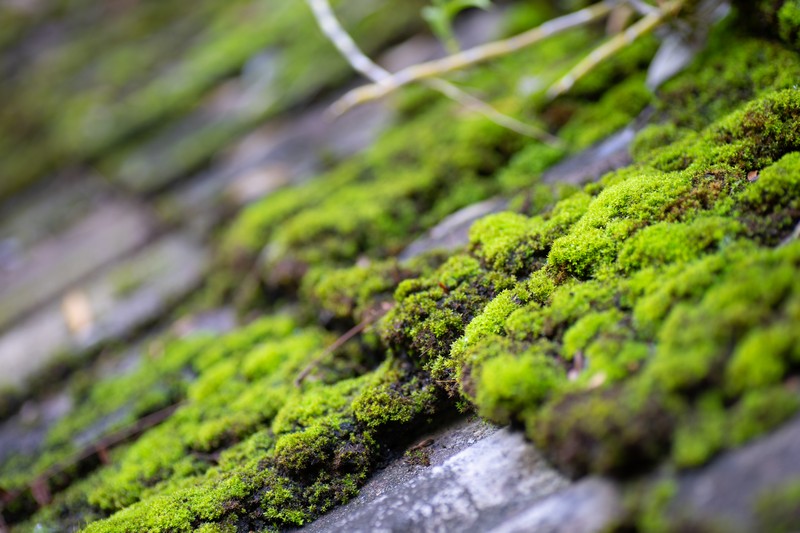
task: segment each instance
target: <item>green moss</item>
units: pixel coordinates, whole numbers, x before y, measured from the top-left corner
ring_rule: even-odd
[[[41,457],[3,467],[3,488],[19,488],[81,447],[76,435],[89,442],[170,404],[182,403],[165,422],[110,450],[112,461],[86,477],[75,466],[52,482],[55,503],[32,516],[29,526],[89,525],[89,531],[172,531],[288,528],[301,525],[353,497],[380,459],[458,401],[499,422],[519,423],[555,465],[574,477],[597,472],[626,478],[666,462],[679,469],[692,468],[785,422],[800,406],[792,385],[800,360],[795,324],[800,320],[800,247],[795,241],[778,248],[800,219],[800,104],[797,57],[777,44],[742,36],[726,25],[716,30],[697,64],[653,96],[644,91],[640,72],[656,47],[652,39],[629,49],[576,86],[572,94],[545,107],[542,120],[570,143],[564,151],[526,140],[423,94],[401,123],[360,156],[303,185],[278,192],[246,209],[224,236],[217,270],[227,291],[236,285],[258,255],[267,295],[299,301],[297,317],[275,316],[258,320],[225,336],[158,341],[133,375],[75,387],[76,410],[51,432]],[[547,81],[567,66],[565,51],[587,49],[591,35],[575,32],[457,79],[499,107],[522,116],[544,104],[539,93],[508,95],[508,86],[523,86],[523,73]],[[647,104],[655,105],[657,126],[644,130],[633,148],[636,163],[580,190],[540,183],[540,174],[558,159],[624,125]],[[390,259],[419,234],[456,209],[500,192],[516,192],[519,211],[488,216],[473,225],[467,250],[447,258],[431,254],[405,264]],[[369,333],[317,360],[340,332],[388,307],[393,296],[395,306]],[[657,523],[669,494],[663,490],[643,528]],[[28,493],[15,508],[15,521],[35,512]],[[245,46],[236,38],[218,49],[236,56]],[[287,82],[318,86],[302,72],[292,72]],[[206,74],[223,63],[223,57],[200,60]],[[305,367],[312,371],[300,385],[293,383]],[[106,74],[122,81],[128,72]]]
[[[766,491],[759,496],[755,508],[758,520],[758,526],[759,530],[777,533],[789,533],[796,530],[800,525],[800,491],[800,481],[790,481],[778,487]]]
[[[782,40],[792,46],[796,49],[800,48],[800,3],[794,0],[790,0],[783,3],[778,13],[779,33]]]
[[[365,319],[370,312],[376,312],[380,303],[390,301],[396,288],[403,280],[429,274],[445,260],[442,254],[431,252],[402,263],[394,259],[372,262],[367,266],[357,266],[338,269],[322,268],[311,271],[304,279],[301,293],[323,320],[330,320],[326,315],[330,315],[331,319],[348,320],[357,323]]]
[[[558,467],[571,476],[581,476],[590,471],[618,475],[629,475],[638,473],[654,464],[668,449],[678,409],[674,402],[664,397],[652,394],[647,396],[630,388],[622,389],[605,390],[602,394],[585,394],[568,396],[547,404],[537,413],[531,415],[526,425],[528,436],[546,451],[549,457]]]
[[[747,392],[732,413],[730,432],[729,438],[732,445],[739,445],[778,426],[792,417],[800,408],[800,399],[795,392],[782,387],[774,387],[763,389],[757,389]]]
[[[480,415],[501,424],[510,423],[512,415],[523,416],[543,403],[566,379],[565,372],[555,360],[547,355],[534,352],[494,357],[480,367],[480,375],[476,381],[477,391],[476,401]]]
[[[433,416],[436,412],[439,394],[435,385],[423,375],[418,375],[395,359],[388,359],[373,376],[370,381],[353,401],[353,409],[356,420],[371,430],[391,431],[416,420],[423,416]]]
[[[676,429],[672,455],[673,460],[678,467],[685,468],[697,467],[705,463],[725,446],[727,437],[727,419],[725,407],[719,394],[712,393],[705,396],[698,401],[692,414]]]

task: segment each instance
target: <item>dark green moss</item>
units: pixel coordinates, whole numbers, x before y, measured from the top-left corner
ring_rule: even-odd
[[[787,482],[782,486],[770,490],[761,495],[756,505],[756,511],[758,518],[758,526],[760,530],[776,533],[790,533],[800,527],[800,481]]]

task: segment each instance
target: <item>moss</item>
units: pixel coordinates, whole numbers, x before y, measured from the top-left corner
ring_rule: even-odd
[[[797,62],[791,51],[787,50],[778,43],[732,32],[728,26],[723,25],[712,31],[709,43],[702,55],[685,73],[666,83],[660,90],[660,96],[655,103],[663,122],[673,125],[680,131],[699,130],[734,110],[745,102],[774,90],[792,87],[800,72]]]
[[[670,531],[670,527],[669,523],[665,518],[668,507],[678,490],[677,481],[667,478],[657,482],[650,486],[642,493],[637,492],[634,497],[642,499],[638,503],[640,507],[639,516],[635,520],[638,527],[643,531],[658,533]]]
[[[110,450],[112,465],[78,464],[52,481],[55,504],[36,513],[32,496],[19,499],[14,518],[44,527],[93,521],[89,531],[263,530],[299,526],[353,497],[381,459],[459,401],[496,421],[519,423],[555,465],[574,477],[596,472],[628,478],[667,461],[667,468],[690,469],[783,423],[799,409],[791,384],[800,362],[795,324],[800,317],[800,248],[795,242],[776,249],[800,219],[798,101],[796,57],[776,44],[740,35],[727,24],[714,31],[709,48],[691,69],[651,96],[643,90],[641,71],[656,47],[652,39],[632,48],[582,81],[571,94],[544,108],[543,122],[570,142],[564,151],[525,140],[423,94],[406,112],[406,121],[382,137],[372,149],[303,185],[278,192],[246,209],[223,238],[217,270],[230,290],[259,258],[270,309],[278,296],[300,302],[296,318],[272,315],[218,338],[160,339],[132,376],[82,385],[74,390],[79,408],[51,433],[41,457],[3,467],[3,487],[20,488],[76,450],[76,434],[89,442],[172,403],[182,403],[164,423]],[[540,183],[541,172],[560,158],[627,123],[646,104],[654,104],[659,125],[645,130],[634,144],[635,165],[611,173],[580,191]],[[565,50],[587,48],[591,35],[575,32],[556,38],[541,50],[526,52],[457,79],[504,110],[525,114],[544,105],[539,93],[508,95],[508,86],[523,86],[522,72],[548,80],[566,67]],[[405,264],[390,259],[418,234],[458,208],[499,192],[519,193],[516,211],[480,219],[471,230],[469,248],[446,259],[432,255]],[[338,332],[389,306],[392,297],[395,307],[365,336],[317,361]],[[656,524],[668,494],[654,495],[652,516],[641,524]],[[315,73],[292,72],[286,82],[315,85]],[[224,59],[199,57],[204,74],[220,67]],[[219,52],[241,53],[239,37],[220,45]],[[310,362],[312,373],[298,386],[293,381]]]
[[[637,474],[650,467],[668,450],[678,408],[673,402],[664,397],[655,395],[645,396],[629,387],[625,389],[616,388],[605,391],[601,394],[588,394],[567,396],[545,405],[540,412],[531,415],[526,425],[528,436],[546,451],[547,455],[561,470],[574,477],[582,476],[588,472],[597,472],[620,476]]]
[[[439,393],[434,383],[423,375],[419,375],[406,365],[402,365],[397,359],[388,359],[354,400],[352,406],[356,420],[371,430],[390,432],[419,419],[424,416],[433,416],[436,412],[439,401]]]
[[[341,320],[356,323],[368,318],[369,314],[377,311],[380,304],[391,300],[395,289],[403,280],[429,274],[445,260],[444,256],[436,252],[431,252],[402,263],[394,259],[372,262],[368,265],[337,269],[323,268],[312,271],[304,278],[301,293],[323,322],[333,320]]]
[[[796,49],[800,49],[800,4],[796,1],[791,0],[783,3],[778,13],[779,33],[782,40],[792,46]]]
[[[763,389],[755,389],[748,392],[737,405],[731,414],[730,443],[735,446],[741,444],[778,426],[793,416],[800,408],[800,399],[795,392],[782,387],[774,387]]]
[[[480,415],[501,424],[510,423],[512,415],[523,416],[543,403],[566,379],[565,372],[555,360],[547,355],[534,352],[494,357],[480,367],[477,383],[477,396],[475,400]]]
[[[726,432],[728,428],[727,422],[726,409],[719,394],[710,393],[699,400],[693,413],[676,429],[672,455],[674,463],[681,468],[687,468],[696,467],[704,464],[717,453],[725,447],[727,436]]]
[[[800,503],[800,481],[791,481],[767,491],[759,495],[755,508],[759,530],[777,533],[788,533],[800,527]]]
[[[633,271],[652,266],[686,263],[733,240],[743,232],[743,227],[736,221],[721,217],[703,217],[688,223],[679,224],[669,223],[660,223],[644,229],[625,243],[618,256],[619,267],[627,271]]]
[[[577,147],[584,148],[628,126],[651,101],[652,95],[645,85],[644,76],[638,76],[634,75],[605,92],[597,105],[579,109],[572,117],[568,125],[561,129],[559,133]],[[648,43],[648,52],[652,49]]]

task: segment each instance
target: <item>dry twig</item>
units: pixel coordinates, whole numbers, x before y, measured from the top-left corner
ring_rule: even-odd
[[[395,76],[375,63],[364,54],[339,22],[331,8],[328,0],[306,0],[312,11],[322,31],[348,61],[354,69],[361,73],[374,83],[369,86],[390,87]],[[502,113],[488,104],[469,94],[443,79],[427,79],[425,83],[435,90],[456,101],[471,110],[481,114],[493,122],[522,135],[534,138],[551,145],[561,145],[562,141],[556,137],[537,127],[520,121]],[[340,115],[350,107],[341,108],[338,104],[341,100],[332,106],[333,114]]]
[[[574,67],[563,77],[548,89],[547,94],[548,98],[552,99],[566,92],[573,87],[575,83],[597,67],[602,62],[611,57],[638,39],[651,32],[666,20],[676,14],[684,4],[685,0],[675,0],[660,8],[656,8],[625,30],[615,35],[609,40],[594,50]]]
[[[618,4],[619,0],[604,0],[598,3],[581,10],[548,21],[537,27],[510,38],[485,44],[439,59],[411,66],[390,75],[384,79],[372,79],[375,83],[354,89],[346,94],[333,105],[332,109],[337,114],[341,114],[357,105],[383,97],[408,84],[439,76],[487,61],[528,47],[570,29],[588,24],[605,16]],[[309,0],[316,3],[325,0]]]
[[[342,335],[333,343],[324,350],[303,369],[294,380],[295,387],[300,387],[305,379],[312,371],[316,369],[325,358],[340,348],[350,340],[363,331],[368,326],[376,321],[386,314],[393,306],[393,304],[386,302],[378,308],[367,314],[363,320]]]

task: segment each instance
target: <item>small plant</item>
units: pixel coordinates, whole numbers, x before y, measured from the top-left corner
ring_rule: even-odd
[[[433,32],[443,44],[449,53],[453,54],[460,51],[460,47],[454,33],[452,24],[457,15],[466,9],[475,8],[487,10],[491,7],[491,0],[432,0],[433,4],[422,9],[422,17],[427,21]]]

